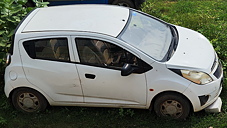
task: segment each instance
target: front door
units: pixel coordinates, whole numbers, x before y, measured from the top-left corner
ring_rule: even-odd
[[[75,41],[80,62],[77,66],[78,71],[81,82],[82,87],[84,96],[85,103],[111,104],[116,105],[138,105],[142,106],[146,104],[146,84],[145,73],[134,73],[127,76],[121,76],[121,69],[125,63],[134,65],[139,67],[139,58],[135,56],[129,52],[120,47],[105,41],[85,38],[73,38]]]

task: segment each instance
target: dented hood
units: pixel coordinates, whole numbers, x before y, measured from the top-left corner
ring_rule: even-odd
[[[215,58],[215,53],[213,47],[208,40],[208,39],[201,34],[192,30],[185,28],[177,26],[176,26],[179,36],[179,40],[177,48],[175,52],[171,58],[166,64],[168,68],[181,69],[186,69],[198,71],[202,71],[208,73],[209,73],[211,72],[211,68]]]

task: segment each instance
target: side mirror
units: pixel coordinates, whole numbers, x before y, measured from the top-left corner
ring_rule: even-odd
[[[130,64],[125,63],[127,64],[124,64],[124,65],[121,70],[121,76],[127,76],[134,72],[137,68],[138,70],[138,67]]]

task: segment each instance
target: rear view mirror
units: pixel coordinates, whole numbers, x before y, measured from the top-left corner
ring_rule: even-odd
[[[125,63],[127,64],[124,64],[124,65],[121,70],[121,76],[127,76],[134,72],[137,68],[138,70],[138,67],[130,64]]]

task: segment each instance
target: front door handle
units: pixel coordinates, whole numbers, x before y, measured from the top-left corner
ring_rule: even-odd
[[[93,74],[85,74],[85,77],[91,79],[95,79],[96,76]]]

